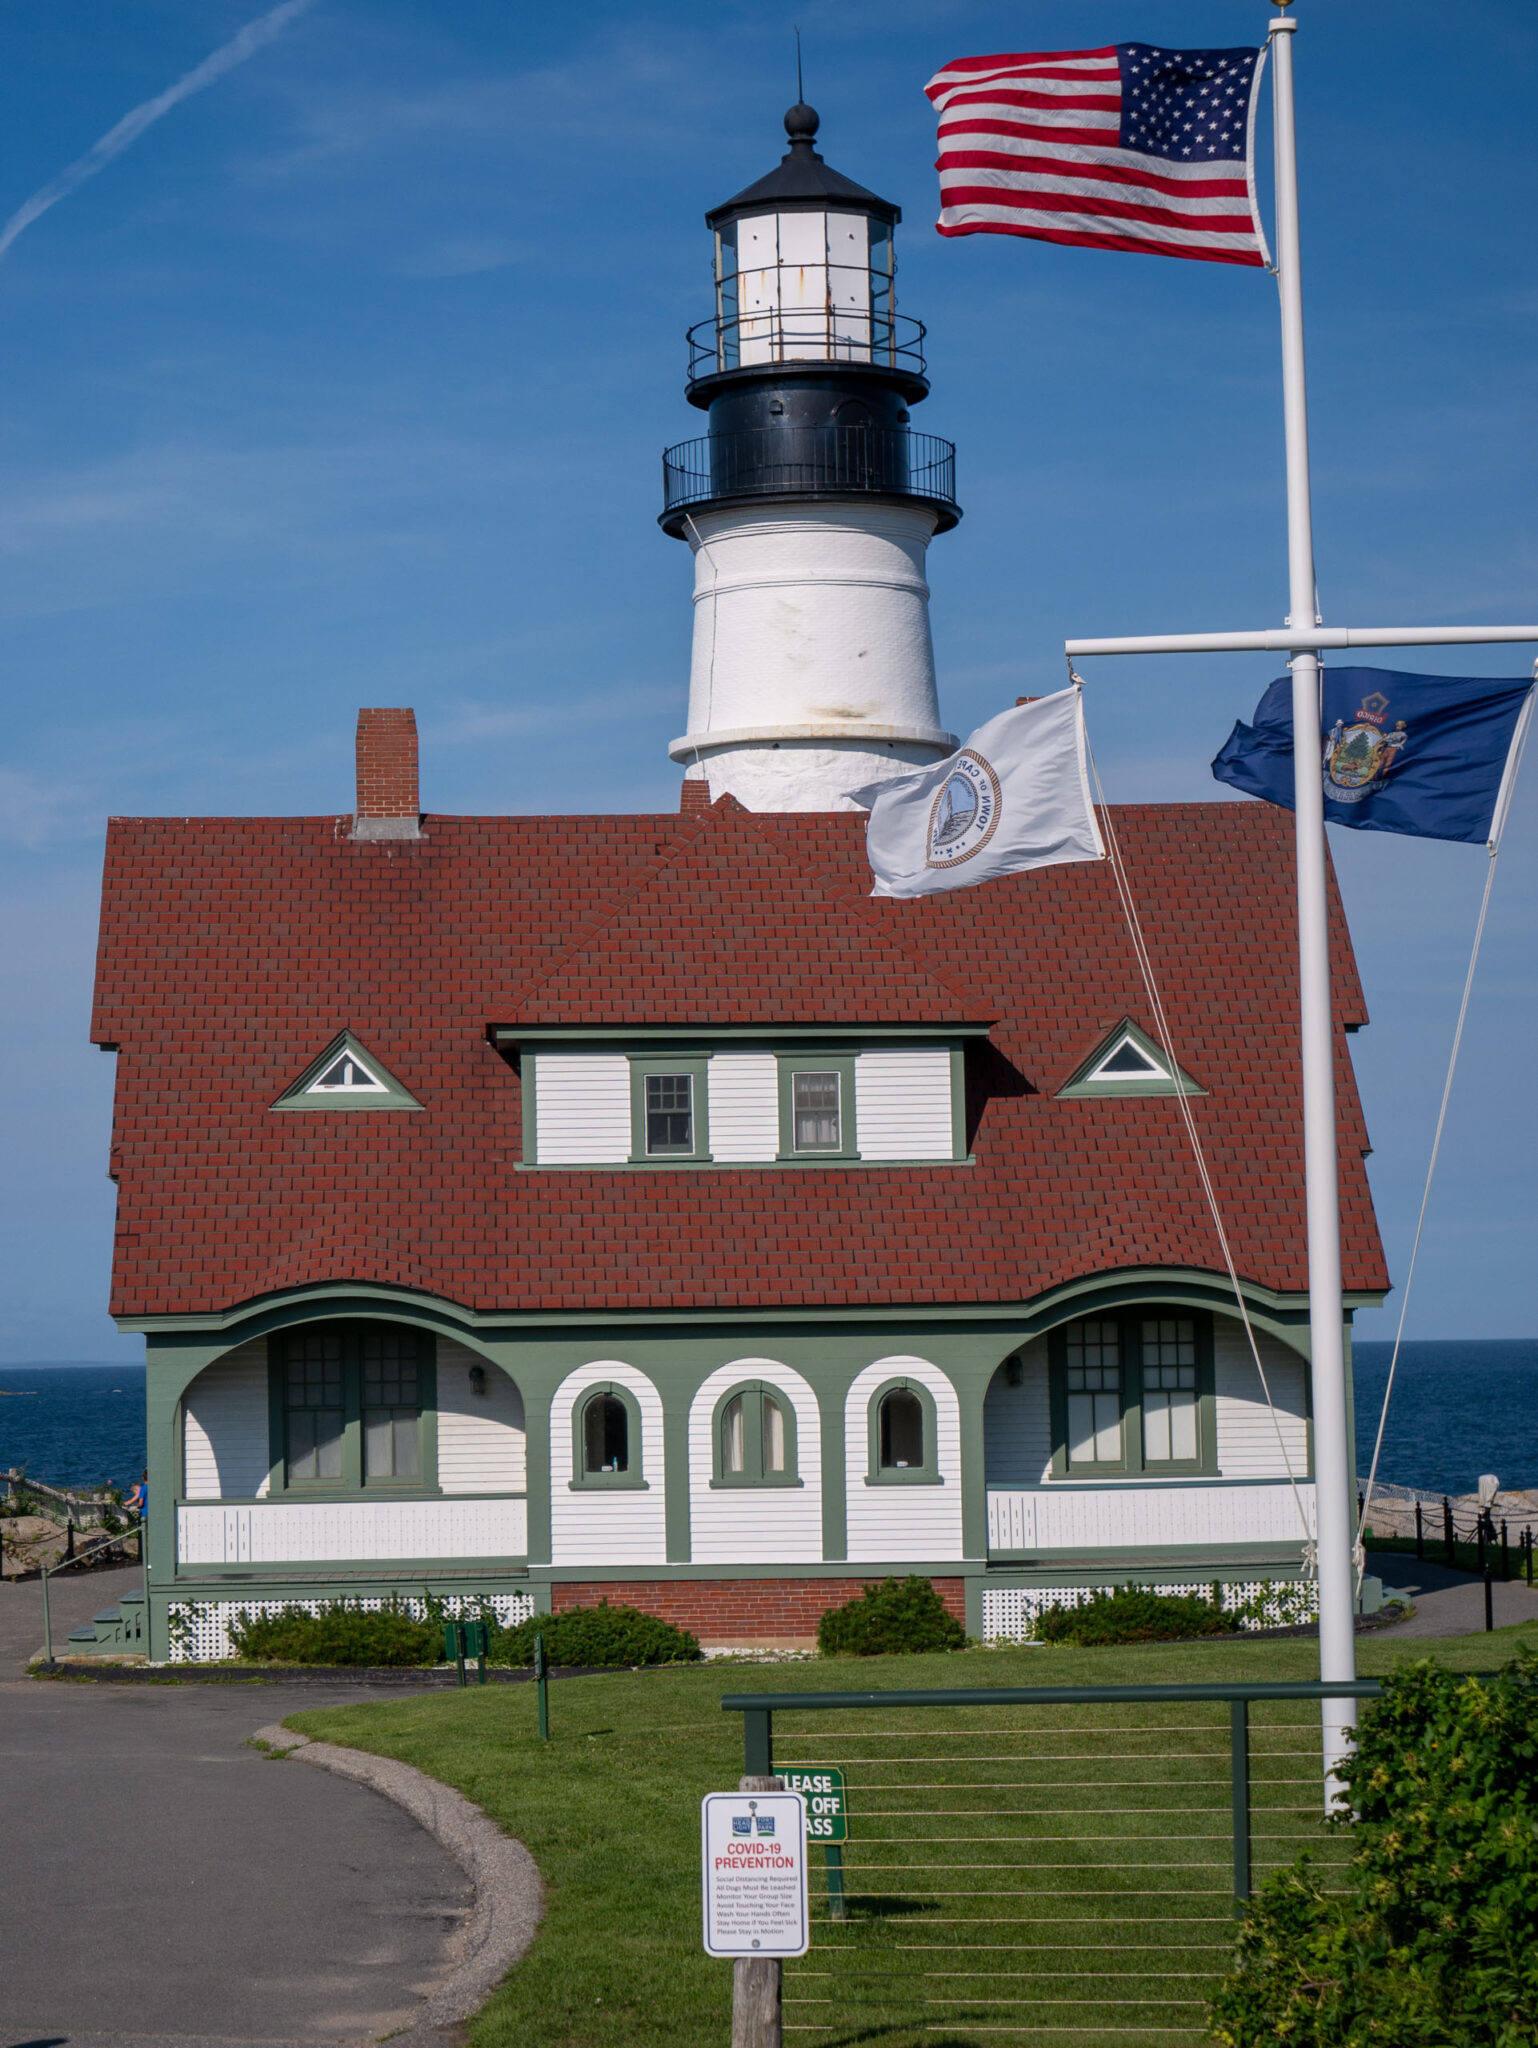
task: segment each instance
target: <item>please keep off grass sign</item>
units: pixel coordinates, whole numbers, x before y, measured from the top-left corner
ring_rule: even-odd
[[[809,1841],[820,1843],[843,1843],[847,1838],[847,1816],[845,1800],[845,1778],[842,1770],[824,1766],[782,1767],[777,1770],[787,1789],[802,1794],[807,1806],[807,1832]]]
[[[788,1958],[806,1954],[809,1944],[806,1801],[796,1792],[708,1793],[702,1801],[704,1948],[715,1957]]]

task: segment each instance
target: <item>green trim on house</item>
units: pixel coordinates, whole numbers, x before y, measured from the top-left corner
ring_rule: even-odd
[[[766,1328],[884,1328],[894,1325],[926,1332],[951,1325],[995,1327],[1005,1335],[1002,1356],[1062,1321],[1128,1304],[1157,1300],[1236,1315],[1231,1289],[1220,1275],[1189,1268],[1149,1268],[1082,1275],[1034,1297],[986,1302],[866,1304],[729,1309],[712,1306],[627,1310],[524,1308],[475,1309],[430,1293],[369,1281],[319,1282],[219,1309],[177,1314],[115,1315],[116,1328],[156,1339],[215,1337],[240,1329],[246,1337],[319,1316],[388,1314],[453,1334],[475,1347],[541,1331]],[[1309,1305],[1306,1293],[1282,1293],[1248,1280],[1243,1287],[1253,1323],[1307,1358]],[[1387,1291],[1352,1291],[1345,1296],[1346,1313],[1381,1305]],[[232,1346],[224,1340],[210,1347],[205,1364]]]
[[[546,1046],[580,1045],[587,1049],[625,1051],[639,1045],[659,1044],[708,1050],[718,1044],[795,1045],[810,1041],[856,1052],[863,1044],[897,1041],[931,1045],[948,1044],[955,1039],[986,1039],[992,1028],[990,1023],[959,1022],[940,1024],[810,1024],[678,1026],[634,1026],[617,1029],[612,1026],[491,1026],[487,1034],[496,1045],[536,1051]]]
[[[775,1164],[801,1166],[859,1161],[854,1054],[808,1046],[804,1051],[779,1055],[777,1063],[777,1092],[779,1119],[779,1155]],[[793,1076],[810,1072],[835,1072],[838,1076],[840,1144],[836,1147],[796,1149],[794,1142]]]
[[[952,1145],[952,1163],[975,1163],[969,1158],[967,1146],[966,1105],[965,1048],[961,1045],[952,1045],[949,1050]]]
[[[1106,1036],[1057,1093],[1058,1099],[1119,1097],[1204,1096],[1209,1092],[1176,1064],[1173,1079],[1169,1072],[1170,1062],[1163,1049],[1130,1019],[1125,1019]],[[1128,1041],[1160,1069],[1159,1074],[1124,1078],[1093,1078],[1096,1069]]]
[[[531,1056],[527,1061],[520,1059],[518,1063],[522,1140],[520,1165],[527,1170],[537,1164],[538,1140],[537,1093],[537,1059]]]
[[[269,1108],[275,1112],[423,1111],[423,1105],[351,1031],[342,1031]],[[383,1094],[343,1091],[313,1097],[306,1092],[319,1075],[344,1052],[351,1053],[360,1065],[381,1083]]]

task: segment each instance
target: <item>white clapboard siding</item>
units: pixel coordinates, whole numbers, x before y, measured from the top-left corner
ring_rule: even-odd
[[[1039,1486],[1050,1477],[1052,1448],[1047,1339],[1041,1337],[1024,1346],[1017,1355],[1024,1365],[1021,1385],[1008,1385],[1005,1367],[1001,1367],[989,1384],[984,1400],[984,1443],[986,1484],[991,1487],[1016,1488]]]
[[[1205,1485],[1195,1481],[1181,1486],[1152,1484],[1049,1490],[988,1490],[989,1547],[991,1552],[1080,1550],[1111,1551],[1126,1548],[1262,1542],[1300,1543],[1314,1536],[1314,1488],[1305,1482],[1298,1488],[1308,1525],[1306,1531],[1289,1485]]]
[[[1305,1364],[1300,1355],[1273,1337],[1257,1332],[1257,1341],[1286,1449],[1286,1463],[1242,1324],[1236,1318],[1214,1317],[1214,1378],[1218,1467],[1224,1478],[1285,1476],[1288,1462],[1295,1477],[1306,1475],[1308,1453],[1305,1396]]]
[[[178,1562],[190,1566],[366,1562],[375,1560],[486,1559],[521,1562],[527,1551],[526,1503],[521,1498],[486,1501],[448,1500],[393,1501],[267,1502],[246,1506],[195,1504],[178,1508]]]
[[[846,1506],[849,1561],[887,1563],[958,1558],[963,1555],[959,1407],[954,1387],[944,1373],[928,1362],[908,1355],[883,1358],[863,1369],[850,1388],[846,1402]],[[888,1380],[906,1378],[926,1386],[935,1400],[940,1485],[869,1483],[869,1403],[877,1388]]]
[[[445,1495],[523,1492],[526,1482],[526,1443],[523,1401],[517,1385],[498,1365],[451,1339],[437,1339],[438,1482]],[[470,1372],[478,1364],[485,1373],[485,1393],[477,1396],[471,1389]]]
[[[775,1160],[779,1151],[778,1063],[773,1053],[717,1053],[708,1063],[709,1145],[712,1158],[719,1162],[766,1162]]]
[[[858,1150],[862,1159],[950,1159],[953,1155],[950,1053],[944,1047],[884,1050],[862,1053],[855,1059],[856,1128]]]
[[[632,1132],[629,1060],[623,1055],[590,1053],[542,1054],[533,1057],[536,1131],[536,1160],[538,1164],[616,1164],[630,1160]]]
[[[551,1410],[551,1486],[552,1564],[627,1565],[662,1563],[666,1558],[663,1422],[662,1405],[654,1385],[644,1374],[620,1361],[598,1360],[577,1369],[558,1388]],[[637,1399],[642,1431],[641,1467],[645,1488],[573,1487],[573,1418],[575,1405],[587,1388],[603,1384],[621,1385]]]
[[[689,1451],[692,1561],[703,1564],[819,1563],[822,1557],[820,1417],[815,1394],[805,1378],[777,1361],[749,1358],[736,1360],[712,1373],[697,1391],[689,1416]],[[714,1415],[717,1402],[730,1387],[743,1381],[759,1381],[775,1389],[795,1414],[796,1464],[802,1486],[713,1487],[715,1466]]]
[[[270,1475],[268,1345],[264,1336],[246,1342],[205,1368],[192,1382],[183,1396],[184,1438],[184,1495],[190,1499],[254,1498],[267,1494]]]

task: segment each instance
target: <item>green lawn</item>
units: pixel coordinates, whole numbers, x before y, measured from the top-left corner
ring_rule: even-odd
[[[1158,1706],[1144,1709],[1068,1708],[776,1715],[778,1759],[846,1764],[850,1781],[849,1918],[833,1924],[819,1895],[812,1953],[786,1970],[787,2031],[811,2048],[866,2042],[889,2048],[974,2048],[1039,2039],[1061,2048],[1201,2041],[1201,1995],[1222,1964],[1231,1923],[1226,1708]],[[740,1717],[719,1711],[723,1693],[1314,1677],[1316,1645],[1298,1641],[1102,1650],[1036,1649],[772,1666],[686,1667],[561,1681],[551,1688],[552,1742],[538,1743],[533,1687],[496,1688],[292,1715],[292,1728],[410,1762],[460,1789],[530,1847],[546,1880],[547,1912],[534,1948],[472,2023],[474,2048],[723,2048],[729,2034],[730,1966],[704,1957],[700,1940],[698,1809],[703,1792],[733,1788],[742,1766]],[[1316,1710],[1278,1707],[1257,1712],[1253,1736],[1257,1863],[1284,1860],[1315,1839]],[[1531,1625],[1452,1641],[1361,1641],[1362,1672],[1379,1676],[1405,1657],[1431,1655],[1455,1669],[1489,1669],[1538,1639]]]

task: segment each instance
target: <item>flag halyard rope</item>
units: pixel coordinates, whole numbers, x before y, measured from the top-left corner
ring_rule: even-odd
[[[1441,1144],[1492,893],[1501,841],[1497,837],[1490,844],[1485,882],[1452,1041],[1399,1310],[1395,1336],[1354,1545],[1359,1590],[1365,1571],[1365,1532],[1373,1496],[1410,1299]],[[1523,727],[1513,754],[1507,790],[1513,791],[1528,733]]]
[[[1120,903],[1164,1055],[1168,1061],[1182,1120],[1234,1297],[1271,1420],[1304,1538],[1304,1565],[1311,1574],[1316,1568],[1316,1544],[1282,1428],[1217,1197],[1173,1045],[1173,1039],[1096,762],[1086,729],[1086,749]],[[1075,685],[1082,688],[1082,680],[1069,665],[1069,673]]]

